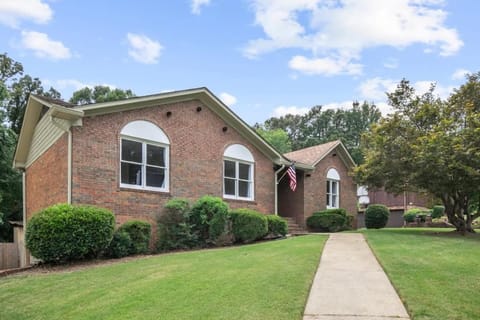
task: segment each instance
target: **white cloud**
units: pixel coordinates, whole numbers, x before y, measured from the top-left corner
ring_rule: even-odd
[[[279,106],[274,109],[272,116],[277,117],[279,117],[284,116],[288,114],[297,115],[303,115],[307,113],[307,112],[311,109],[307,107],[289,106]]]
[[[48,22],[52,18],[53,14],[51,9],[48,4],[42,2],[42,0],[2,0],[0,3],[0,23],[4,24],[10,27],[15,28],[19,25],[21,20],[30,20],[36,23],[43,24]]]
[[[22,31],[21,35],[22,37],[21,41],[21,45],[25,48],[33,51],[36,56],[42,58],[49,58],[54,60],[67,59],[71,58],[72,55],[69,48],[65,47],[65,46],[62,42],[53,40],[49,38],[47,34],[34,31]]]
[[[398,68],[398,60],[393,58],[390,58],[385,61],[384,60],[383,66],[386,68],[390,69],[394,69]]]
[[[232,105],[236,104],[237,100],[237,98],[229,93],[223,92],[224,93],[220,93],[219,97],[222,101],[223,102],[228,106],[232,106]]]
[[[255,14],[255,23],[263,29],[265,37],[251,40],[244,49],[245,56],[252,58],[281,48],[293,48],[311,51],[313,61],[331,62],[331,60],[340,61],[345,65],[352,65],[358,69],[358,64],[351,62],[360,59],[362,50],[369,48],[383,46],[402,48],[415,44],[422,44],[430,50],[434,49],[444,56],[455,54],[463,45],[456,30],[445,25],[447,12],[443,10],[443,2],[438,0],[395,0],[389,1],[367,0],[339,0],[335,1],[315,0],[251,0]],[[311,63],[312,69],[305,69],[310,73],[318,74],[318,67]],[[328,73],[331,68],[325,68]]]
[[[135,61],[146,64],[155,64],[157,63],[163,48],[159,42],[151,39],[144,35],[131,33],[127,33],[127,39],[130,47],[128,53]]]
[[[420,95],[426,93],[430,88],[433,82],[434,86],[435,84],[435,89],[434,94],[438,95],[440,98],[445,99],[449,97],[449,96],[453,91],[455,87],[453,86],[448,86],[442,85],[437,82],[433,81],[426,80],[422,81],[418,81],[412,84],[415,90],[417,95]]]
[[[368,79],[360,84],[358,88],[362,98],[371,101],[381,101],[386,99],[386,92],[391,92],[395,90],[397,85],[399,81],[391,79],[386,79],[378,77]]]
[[[192,0],[191,3],[191,13],[199,15],[201,12],[201,8],[210,4],[210,0]]]
[[[395,91],[400,80],[380,78],[381,77],[375,77],[362,82],[357,89],[360,93],[362,99],[374,102],[376,105],[384,115],[392,112],[393,108],[386,103],[387,98],[386,94]],[[442,85],[428,80],[423,80],[411,83],[412,87],[414,88],[417,95],[421,95],[427,92],[433,83],[435,84],[435,89],[434,94],[439,96],[441,98],[446,100],[453,91],[454,87]]]
[[[454,80],[465,80],[465,76],[468,74],[471,74],[471,71],[466,69],[461,68],[456,70],[455,71],[451,77]]]
[[[349,62],[348,59],[335,59],[328,57],[324,58],[310,59],[306,57],[297,55],[293,57],[289,62],[289,67],[294,70],[310,75],[321,74],[328,76],[342,74],[357,75],[362,73],[362,65]]]

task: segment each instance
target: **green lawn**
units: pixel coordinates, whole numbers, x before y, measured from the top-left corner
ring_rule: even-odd
[[[69,273],[18,275],[0,279],[0,319],[276,319],[301,319],[311,283],[318,264],[326,236],[313,235],[236,247],[161,255],[90,268]]]
[[[480,319],[480,234],[472,235],[465,237],[454,234],[444,229],[393,229],[371,230],[364,231],[368,241],[400,295],[413,319],[417,320],[424,319],[446,320],[467,319]]]

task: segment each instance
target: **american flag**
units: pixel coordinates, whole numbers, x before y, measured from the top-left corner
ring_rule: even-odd
[[[287,173],[288,175],[290,180],[289,185],[292,191],[295,191],[296,189],[297,183],[296,176],[296,172],[295,167],[293,164],[287,169]]]

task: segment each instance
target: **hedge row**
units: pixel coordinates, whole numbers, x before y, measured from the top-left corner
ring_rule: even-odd
[[[234,242],[248,243],[269,236],[275,237],[287,235],[287,224],[285,220],[277,216],[271,215],[264,215],[254,210],[243,208],[230,211],[227,204],[219,197],[205,196],[195,202],[191,208],[188,201],[184,199],[173,199],[166,203],[164,210],[158,221],[158,244],[157,248],[161,251],[199,247],[228,245]]]
[[[151,233],[151,225],[146,222],[134,220],[125,223],[115,230],[115,221],[113,213],[106,209],[90,206],[76,206],[65,204],[60,204],[49,207],[34,215],[26,226],[26,246],[34,256],[46,262],[61,263],[69,261],[104,256],[118,258],[130,255],[148,253]],[[234,242],[246,243],[261,239],[267,236],[272,237],[284,236],[287,232],[287,224],[285,220],[277,216],[271,215],[265,215],[250,209],[238,209],[230,211],[228,205],[219,197],[205,196],[196,201],[192,207],[186,199],[172,199],[166,203],[163,214],[158,218],[158,243],[157,248],[161,251],[199,247],[228,245]]]

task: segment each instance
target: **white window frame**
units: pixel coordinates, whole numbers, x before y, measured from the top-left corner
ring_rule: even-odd
[[[153,141],[143,139],[136,137],[129,136],[125,135],[121,135],[120,137],[119,168],[119,175],[120,187],[124,188],[140,190],[145,190],[161,192],[169,192],[169,145]],[[141,165],[142,178],[141,176],[142,183],[141,185],[122,183],[121,163],[129,163]],[[123,147],[122,140],[127,140],[142,143],[142,163],[133,162],[124,160],[122,160],[122,149]],[[146,169],[148,166],[151,167],[161,168],[165,170],[165,174],[164,187],[154,187],[146,185]],[[154,165],[150,165],[146,163],[147,159],[147,145],[150,145],[164,148],[164,152],[165,167],[158,166]]]
[[[340,196],[340,177],[337,170],[333,168],[330,168],[327,174],[326,185],[326,208],[328,209],[332,209],[339,208]],[[336,188],[332,188],[335,184]],[[335,201],[332,200],[335,199]]]
[[[226,199],[245,200],[250,201],[254,201],[254,162],[244,161],[227,157],[223,157],[223,197]],[[235,162],[235,178],[225,176],[225,161]],[[243,197],[239,196],[239,181],[248,182],[249,190],[250,197]],[[240,179],[239,176],[239,165],[242,164],[249,165],[249,174],[250,180]],[[235,182],[235,195],[227,194],[225,192],[225,179],[234,180]]]

